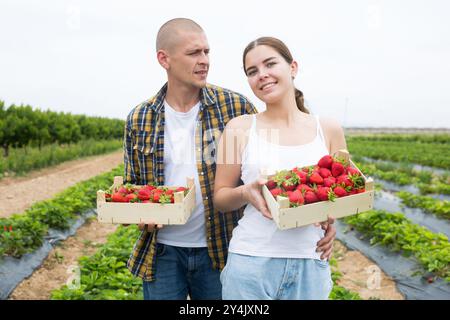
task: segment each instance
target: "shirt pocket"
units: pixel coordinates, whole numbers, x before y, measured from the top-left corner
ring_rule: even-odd
[[[136,133],[134,141],[134,145],[133,148],[138,151],[137,152],[146,156],[150,155],[153,151],[153,146],[150,132],[148,131],[136,131]]]

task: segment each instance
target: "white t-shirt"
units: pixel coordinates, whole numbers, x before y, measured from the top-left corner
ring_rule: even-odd
[[[195,135],[196,121],[200,106],[199,101],[192,109],[185,113],[176,111],[164,100],[165,111],[164,142],[164,163],[165,185],[170,186],[186,186],[186,177],[194,177],[195,182],[196,202],[196,206],[192,214],[185,225],[166,225],[158,231],[157,242],[169,245],[183,247],[207,247],[204,208],[197,168],[195,150]]]

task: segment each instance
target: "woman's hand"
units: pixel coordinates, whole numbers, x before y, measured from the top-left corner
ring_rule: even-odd
[[[319,252],[323,252],[320,258],[323,260],[325,259],[329,260],[330,259],[332,254],[333,244],[336,234],[336,229],[334,225],[333,225],[335,221],[335,218],[331,216],[328,216],[328,220],[320,223],[316,223],[315,226],[321,226],[324,231],[325,229],[325,236],[318,242],[317,243],[317,247],[316,251]]]
[[[267,183],[267,180],[261,178],[252,182],[254,183],[244,185],[242,189],[242,196],[246,203],[252,204],[257,210],[261,212],[263,216],[269,219],[273,219],[273,218],[268,208],[265,200],[262,193],[262,186]]]

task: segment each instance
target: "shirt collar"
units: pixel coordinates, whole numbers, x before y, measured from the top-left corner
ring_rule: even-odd
[[[201,89],[200,95],[200,99],[201,103],[200,110],[203,110],[205,107],[213,105],[216,103],[216,98],[213,89],[212,85],[207,84],[204,88]],[[164,104],[164,100],[167,92],[167,88],[168,84],[166,83],[153,98],[149,101],[150,107],[153,110],[157,113],[160,113],[163,108]]]

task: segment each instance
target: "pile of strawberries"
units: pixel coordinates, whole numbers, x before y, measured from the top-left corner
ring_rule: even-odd
[[[349,165],[344,165],[345,161],[328,155],[320,159],[316,166],[314,165],[300,168],[296,167],[291,170],[284,170],[279,172],[265,184],[276,200],[278,195],[289,198],[290,207],[296,207],[306,204],[329,200],[333,201],[338,198],[359,193],[365,192],[365,182],[359,171]]]
[[[174,203],[174,193],[177,192],[183,191],[185,196],[189,190],[184,187],[179,187],[174,189],[170,189],[166,187],[158,187],[151,185],[139,186],[135,186],[127,184],[118,188],[117,191],[110,193],[105,193],[106,201],[109,202],[128,202],[135,203],[133,202],[148,203]]]

